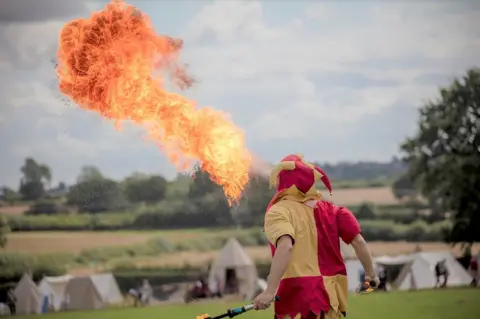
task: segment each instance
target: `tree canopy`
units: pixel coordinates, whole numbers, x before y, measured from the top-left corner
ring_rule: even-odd
[[[7,235],[10,231],[10,226],[9,228],[8,222],[4,215],[0,215],[0,247],[3,248],[7,245],[8,239],[7,240]]]
[[[68,192],[67,199],[69,205],[77,207],[80,211],[96,213],[96,212],[109,211],[125,208],[127,202],[124,194],[118,183],[112,180],[103,177],[98,169],[94,167],[84,167],[78,179],[77,184],[73,185]]]
[[[166,179],[164,177],[157,175],[150,176],[146,176],[142,174],[135,174],[125,180],[124,184],[125,192],[129,201],[133,203],[153,203],[158,202],[164,199],[166,193],[167,183]]]
[[[23,195],[24,199],[29,200],[36,200],[42,197],[45,193],[45,185],[47,185],[51,182],[52,176],[51,171],[49,167],[43,164],[38,163],[32,158],[26,158],[24,165],[20,168],[23,176],[20,182],[20,187],[19,192]]]
[[[455,79],[450,86],[441,88],[438,99],[428,102],[421,108],[418,131],[415,135],[404,142],[401,149],[407,154],[405,158],[409,165],[409,177],[418,184],[423,195],[428,198],[435,198],[438,205],[446,212],[450,212],[453,217],[453,226],[448,231],[447,240],[452,243],[472,243],[480,240],[480,165],[480,69],[470,69],[461,79]]]

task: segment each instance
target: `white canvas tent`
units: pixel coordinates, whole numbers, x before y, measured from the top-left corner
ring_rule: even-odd
[[[105,274],[100,274],[92,275],[91,279],[97,290],[99,292],[102,299],[103,303],[108,304],[119,304],[123,302],[123,297],[121,293],[117,282],[112,274],[108,273],[103,273]]]
[[[61,310],[64,301],[65,293],[65,289],[68,283],[74,276],[68,275],[63,275],[65,276],[51,277],[47,276],[42,279],[39,284],[38,287],[41,292],[43,296],[48,296],[50,305],[52,305],[55,311]]]
[[[416,254],[411,254],[407,255],[405,254],[401,254],[403,255],[391,256],[383,256],[375,258],[375,262],[382,265],[387,266],[399,266],[404,265],[408,263],[414,259]]]
[[[232,238],[227,241],[227,242],[212,265],[209,274],[209,281],[216,279],[221,282],[224,292],[225,290],[225,285],[227,277],[227,272],[234,273],[238,281],[239,294],[240,294],[246,298],[251,298],[255,295],[257,288],[258,290],[257,281],[258,277],[256,267],[254,263],[250,258],[236,239]]]
[[[358,259],[354,260],[349,260],[345,261],[346,268],[347,272],[348,288],[349,291],[355,291],[360,285],[360,274],[364,272],[363,267],[361,263]],[[375,263],[374,262],[374,266],[377,273],[378,273],[380,264],[379,266]]]
[[[75,277],[70,280],[67,285],[65,289],[65,297],[66,305],[67,309],[72,310],[87,310],[100,309],[104,307],[104,304],[100,293],[93,282],[92,277]]]
[[[31,278],[29,274],[24,274],[20,280],[17,284],[13,292],[17,300],[16,303],[16,309],[18,314],[40,314],[42,306],[42,294]]]
[[[394,286],[401,290],[424,289],[434,288],[436,283],[435,270],[435,265],[440,261],[445,259],[449,275],[447,285],[449,287],[468,285],[472,279],[468,273],[456,259],[451,252],[445,251],[447,252],[424,252],[413,254],[410,261],[408,261],[402,269],[399,275],[395,280]]]
[[[347,271],[348,289],[350,291],[354,291],[359,287],[360,283],[360,273],[363,269],[363,267],[360,262],[359,260],[347,260],[345,263]]]

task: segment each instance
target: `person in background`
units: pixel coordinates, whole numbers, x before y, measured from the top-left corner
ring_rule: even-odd
[[[200,276],[196,281],[195,284],[194,290],[194,294],[193,294],[195,299],[205,298],[204,297],[203,292],[204,294],[204,289],[202,279]]]
[[[48,311],[50,312],[54,312],[55,310],[55,302],[54,295],[52,294],[50,294],[49,300]]]
[[[12,316],[16,314],[16,305],[17,299],[12,289],[10,287],[7,292],[7,298],[6,303],[9,308],[10,312],[10,313]]]
[[[208,283],[207,282],[203,276],[200,278],[202,294],[204,298],[206,298],[210,296],[210,292]]]
[[[133,288],[129,290],[128,293],[133,299],[134,301],[134,307],[138,307],[138,306],[140,299],[140,292]]]
[[[365,272],[363,268],[359,270],[359,282],[361,283],[365,282]]]
[[[209,290],[211,294],[211,297],[216,298],[214,297],[222,298],[221,288],[220,283],[220,281],[217,276],[213,276],[210,281],[209,286]]]
[[[143,282],[142,286],[140,289],[140,295],[141,301],[143,305],[148,305],[152,296],[153,292],[153,290],[148,281],[149,280],[144,279]]]
[[[275,318],[336,319],[345,316],[347,311],[348,283],[345,263],[340,251],[340,238],[347,244],[351,244],[365,271],[365,281],[371,282],[374,287],[378,286],[379,280],[375,273],[371,255],[361,232],[359,224],[352,212],[346,208],[337,206],[325,200],[316,189],[316,181],[322,181],[331,193],[331,185],[326,173],[317,166],[305,161],[301,155],[289,155],[273,168],[270,179],[271,185],[277,186],[277,192],[268,206],[265,216],[264,230],[272,252],[273,259],[268,277],[266,290],[254,299],[254,309],[261,310],[268,309],[277,295],[280,299],[274,305]]]
[[[449,272],[446,266],[446,259],[445,259],[438,261],[435,267],[436,282],[435,287],[445,288],[447,285],[448,280]],[[443,277],[443,282],[444,283],[440,284],[440,278]]]
[[[478,282],[479,276],[478,265],[478,261],[476,256],[472,256],[470,261],[468,270],[471,276],[472,276],[472,280],[471,285],[472,287],[476,287]]]
[[[387,272],[385,268],[386,267],[380,266],[377,272],[377,273],[379,277],[380,283],[378,287],[379,290],[384,290],[382,291],[387,292]]]

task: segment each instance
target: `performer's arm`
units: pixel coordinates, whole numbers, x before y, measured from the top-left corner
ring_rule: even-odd
[[[369,279],[374,279],[375,273],[373,262],[370,251],[366,242],[362,235],[358,233],[354,238],[351,243],[351,244],[355,251],[357,257],[361,263],[365,271],[365,276],[371,278]]]
[[[270,243],[276,246],[276,249],[274,257],[272,261],[271,267],[267,282],[267,289],[268,293],[275,294],[278,288],[280,282],[290,262],[292,252],[295,239],[295,231],[287,216],[287,211],[279,207],[273,207],[270,211],[266,213],[265,220],[265,233]]]
[[[351,244],[354,249],[357,256],[363,267],[365,272],[365,276],[370,280],[372,280],[376,277],[372,258],[367,244],[365,240],[361,234],[361,229],[359,224],[356,218],[351,211],[346,208],[342,207],[337,207],[337,221],[339,229],[340,236],[346,244]]]
[[[293,246],[293,242],[291,236],[285,235],[278,240],[277,245],[276,251],[272,261],[270,272],[268,276],[267,283],[267,287],[266,291],[272,295],[276,294],[278,288],[281,280],[290,262]]]

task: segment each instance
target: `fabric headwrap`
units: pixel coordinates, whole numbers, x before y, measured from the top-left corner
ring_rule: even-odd
[[[322,197],[316,186],[316,181],[321,181],[332,195],[332,189],[330,180],[324,170],[315,165],[304,160],[303,155],[296,155],[292,154],[287,156],[281,160],[281,162],[273,167],[270,177],[270,185],[277,188],[277,193],[270,203],[268,208],[283,197],[288,196],[303,202],[312,199],[321,199]]]

